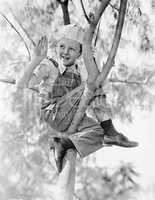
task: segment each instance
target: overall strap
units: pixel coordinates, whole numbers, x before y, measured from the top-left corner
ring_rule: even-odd
[[[52,58],[48,58],[48,60],[50,60],[57,69],[58,67],[58,63]]]

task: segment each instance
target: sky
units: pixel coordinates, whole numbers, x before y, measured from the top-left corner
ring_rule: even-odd
[[[139,142],[139,146],[135,148],[129,149],[118,147],[107,147],[103,148],[96,153],[97,159],[97,165],[105,167],[114,168],[118,166],[122,162],[132,162],[135,167],[135,169],[139,172],[141,176],[139,180],[143,187],[147,189],[147,193],[142,195],[138,197],[138,200],[154,200],[152,192],[152,185],[155,184],[155,160],[154,156],[155,148],[155,127],[154,129],[155,123],[155,105],[151,112],[143,112],[135,109],[134,114],[134,119],[132,124],[124,123],[117,120],[113,121],[116,128],[132,140]],[[5,116],[8,111],[6,108],[6,102],[0,95],[0,120]],[[151,2],[150,1],[141,1],[143,10],[143,12],[149,13],[149,5],[145,2]],[[134,62],[139,62],[136,57],[132,53],[132,49],[129,49],[131,59],[129,59],[131,63]],[[0,94],[6,93],[6,86],[0,83]],[[126,59],[126,54],[125,56],[122,51],[122,59]],[[3,0],[0,0],[0,9],[2,6]],[[8,118],[12,119],[14,117],[9,115]],[[155,92],[155,87],[151,89]],[[155,32],[155,25],[154,27],[154,34]],[[153,20],[153,18],[150,19]]]

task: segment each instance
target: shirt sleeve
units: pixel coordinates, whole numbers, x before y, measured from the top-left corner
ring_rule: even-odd
[[[38,78],[42,80],[46,79],[49,75],[50,69],[50,67],[47,63],[43,62],[34,70],[33,75],[34,75]]]
[[[51,79],[53,79],[58,70],[57,69],[53,63],[54,62],[49,61],[51,60],[45,59],[46,60],[42,61],[40,65],[34,70],[33,75],[38,79],[44,81],[50,78]]]
[[[29,83],[29,88],[34,88],[38,90],[40,96],[44,96],[44,97],[48,96],[48,92],[51,90],[51,86],[52,86],[57,76],[58,72],[57,66],[56,68],[53,62],[52,63],[49,59],[45,59],[47,60],[42,61],[38,67],[34,70],[33,74]]]

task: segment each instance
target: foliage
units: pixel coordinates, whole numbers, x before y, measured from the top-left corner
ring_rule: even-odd
[[[2,100],[8,105],[7,112],[1,120],[1,144],[0,162],[2,162],[0,176],[0,195],[2,200],[21,199],[19,200],[36,199],[52,199],[52,192],[49,188],[55,185],[57,176],[53,164],[50,162],[48,154],[49,150],[49,141],[51,130],[43,123],[40,124],[39,113],[39,102],[36,93],[29,91],[22,92],[17,91],[11,86],[1,86],[4,87]],[[151,109],[154,101],[154,95],[151,91],[155,82],[153,76],[155,72],[153,64],[154,42],[151,16],[143,12],[141,8],[141,1],[132,0],[128,4],[126,19],[122,37],[112,72],[109,77],[109,81],[105,89],[113,112],[113,116],[125,120],[132,121],[132,110],[138,107],[141,109]],[[76,191],[76,198],[85,200],[90,199],[131,199],[130,194],[137,191],[138,187],[133,178],[136,174],[130,165],[123,165],[111,174],[106,169],[94,168],[87,166],[82,166],[79,162],[78,171],[78,178],[77,185],[81,185]],[[47,34],[49,39],[49,53],[53,45],[54,37],[59,27],[63,23],[59,3],[55,0],[25,1],[17,0],[4,6],[3,13],[10,19],[10,15],[14,14],[28,33],[22,32],[31,52],[33,45],[28,36],[35,42],[42,34]],[[1,17],[0,22],[1,29],[0,36],[3,39],[0,48],[0,69],[1,75],[5,75],[13,77],[18,77],[28,61],[28,55],[22,40],[9,24]],[[102,18],[96,46],[96,60],[101,69],[106,59],[109,52],[117,17],[118,10],[118,1],[113,0]],[[70,16],[73,23],[79,22],[82,26],[86,26],[87,22],[83,15],[82,10],[78,1],[74,0],[69,1]],[[84,1],[84,3],[87,14],[91,11],[95,11],[98,1],[92,0]],[[132,50],[139,59],[132,59],[133,55]],[[13,21],[19,27],[18,23],[15,18]]]
[[[77,199],[90,200],[96,199],[97,200],[105,199],[109,200],[116,199],[130,199],[134,197],[134,193],[138,191],[139,190],[139,186],[134,180],[138,175],[131,164],[130,163],[124,164],[126,163],[121,163],[117,170],[112,170],[112,172],[109,172],[109,170],[97,167],[93,168],[88,166],[80,166],[78,173],[79,174],[77,182],[78,186],[77,191],[77,196],[76,194]]]

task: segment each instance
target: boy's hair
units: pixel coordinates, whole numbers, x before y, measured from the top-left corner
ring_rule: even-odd
[[[64,37],[70,39],[74,40],[80,43],[81,45],[83,42],[84,30],[79,26],[76,24],[70,24],[68,25],[64,25],[60,30],[58,33],[58,39],[60,39]]]
[[[80,54],[82,54],[82,44],[80,44]]]

